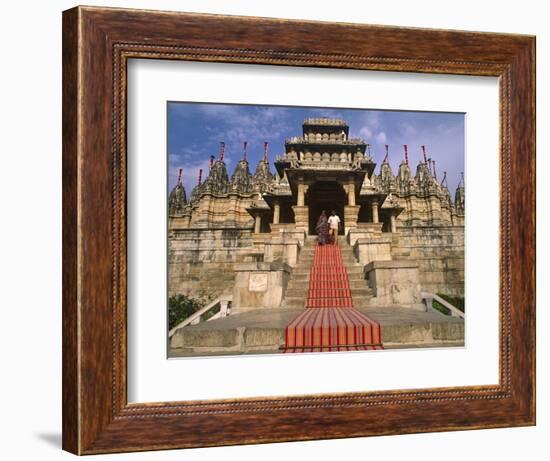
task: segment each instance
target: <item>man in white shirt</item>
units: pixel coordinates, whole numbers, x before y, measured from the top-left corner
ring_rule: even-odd
[[[333,243],[334,244],[338,245],[338,234],[341,222],[340,218],[337,216],[335,210],[332,210],[331,215],[328,219],[329,229],[329,234]]]

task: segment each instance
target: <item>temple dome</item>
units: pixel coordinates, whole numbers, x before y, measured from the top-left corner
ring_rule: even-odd
[[[171,216],[181,214],[183,211],[183,209],[187,202],[186,193],[185,189],[181,183],[178,183],[173,189],[170,194],[168,202],[169,208],[169,213]]]
[[[273,180],[273,175],[270,170],[269,163],[266,159],[261,159],[258,164],[253,178],[254,182],[255,189],[262,192],[268,189],[271,184]]]
[[[231,188],[241,193],[248,193],[252,192],[253,187],[253,178],[249,170],[249,165],[247,160],[243,159],[238,162],[238,163],[231,179]]]
[[[227,192],[229,188],[230,183],[225,162],[223,160],[219,160],[214,163],[211,169],[209,176],[205,182],[209,191],[218,194],[222,194]]]

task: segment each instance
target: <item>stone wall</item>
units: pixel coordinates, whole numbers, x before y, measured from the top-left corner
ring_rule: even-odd
[[[450,225],[452,222],[452,215],[450,205],[446,203],[437,195],[433,195],[426,197],[419,197],[415,195],[400,196],[399,194],[396,194],[400,206],[404,207],[403,211],[397,216],[398,225],[402,224],[410,226],[423,225]]]
[[[419,267],[420,284],[423,291],[464,296],[464,228],[459,226],[440,226],[436,227],[426,226],[411,227],[399,226],[397,234],[393,236],[392,253],[392,260],[417,260]]]
[[[234,263],[249,262],[263,259],[263,251],[258,251],[253,244],[251,229],[219,228],[217,229],[180,229],[170,232],[168,254],[168,287],[169,295],[182,294],[197,296],[202,293],[213,296],[217,296],[223,293],[231,294],[235,280]]]

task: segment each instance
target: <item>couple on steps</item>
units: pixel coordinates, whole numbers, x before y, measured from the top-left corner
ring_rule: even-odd
[[[325,245],[326,243],[330,243],[338,245],[338,234],[341,224],[341,220],[336,214],[335,210],[332,210],[330,217],[328,219],[324,209],[317,221],[315,229],[318,235],[318,241],[320,245]]]

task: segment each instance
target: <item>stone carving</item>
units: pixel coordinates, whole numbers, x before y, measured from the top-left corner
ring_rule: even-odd
[[[249,291],[258,292],[263,292],[267,290],[268,286],[268,273],[259,273],[257,274],[251,274],[249,281]]]
[[[238,163],[231,179],[231,191],[243,194],[250,194],[253,190],[253,178],[249,170],[248,160],[242,158]]]
[[[173,189],[170,194],[168,199],[169,215],[174,216],[181,215],[187,202],[185,189],[181,183],[178,183]]]
[[[253,178],[254,190],[260,192],[264,192],[270,189],[272,184],[274,181],[274,177],[270,170],[269,164],[267,160],[263,159],[258,164]]]
[[[229,192],[230,188],[230,183],[225,162],[220,159],[215,162],[211,169],[209,176],[205,182],[205,189],[209,192],[219,195],[225,194]]]

